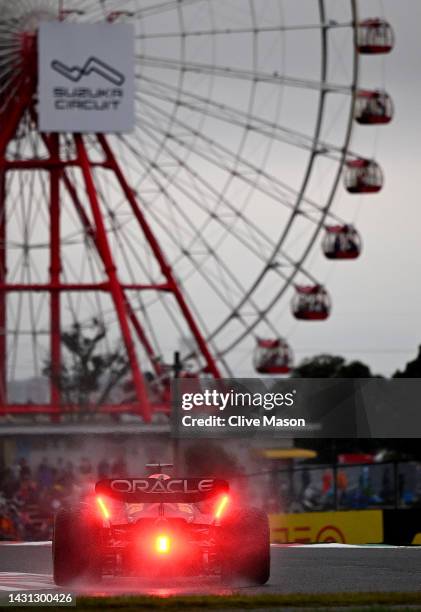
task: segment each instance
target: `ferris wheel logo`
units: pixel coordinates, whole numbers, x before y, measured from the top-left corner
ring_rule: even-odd
[[[90,57],[83,67],[73,66],[69,66],[55,59],[51,64],[52,69],[67,79],[77,83],[84,77],[95,73],[111,83],[119,87],[123,86],[126,80],[125,76],[114,68],[96,57]]]

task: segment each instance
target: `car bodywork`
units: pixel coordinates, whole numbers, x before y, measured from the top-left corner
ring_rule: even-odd
[[[211,479],[178,479],[158,475],[158,477],[105,480],[96,484],[96,503],[103,522],[102,539],[103,557],[106,565],[105,570],[113,574],[137,574],[146,576],[164,574],[210,575],[218,573],[217,549],[222,507],[227,505],[229,487],[227,481]]]
[[[268,518],[261,510],[233,505],[227,481],[213,478],[172,478],[160,472],[145,478],[126,478],[102,480],[95,485],[95,494],[76,507],[59,512],[56,517],[53,541],[54,580],[58,585],[66,585],[79,580],[98,582],[104,576],[132,576],[162,578],[180,576],[220,576],[223,582],[231,582],[237,578],[261,585],[268,580],[270,559]]]

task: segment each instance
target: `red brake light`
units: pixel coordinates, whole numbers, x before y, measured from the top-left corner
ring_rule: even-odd
[[[157,553],[161,554],[165,554],[169,553],[170,549],[170,538],[166,535],[159,535],[156,537],[155,544],[155,549]]]
[[[217,519],[221,518],[222,515],[229,501],[229,497],[228,495],[224,495],[217,504],[215,512],[215,518]]]
[[[98,496],[96,499],[99,507],[101,511],[102,515],[105,520],[109,520],[110,518],[110,514],[108,509],[102,498]]]

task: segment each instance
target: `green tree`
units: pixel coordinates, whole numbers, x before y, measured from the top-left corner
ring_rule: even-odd
[[[397,370],[393,376],[393,378],[417,378],[421,377],[421,346],[418,347],[418,353],[417,357],[413,360],[407,363],[403,371]]]
[[[75,321],[70,330],[62,333],[61,339],[64,350],[60,372],[54,381],[61,393],[62,403],[72,405],[91,407],[95,407],[108,400],[113,390],[125,377],[129,369],[129,364],[126,354],[119,349],[107,352],[101,351],[101,344],[107,334],[105,324],[94,318],[89,325],[82,328],[81,324]],[[46,362],[42,374],[50,378],[54,375],[51,362]]]
[[[371,370],[367,365],[358,360],[347,363],[344,363],[339,369],[335,377],[342,378],[368,378],[373,377]]]
[[[369,367],[365,364],[359,361],[348,362],[342,357],[325,354],[321,354],[313,357],[304,359],[293,371],[293,377],[312,378],[361,378],[372,377],[373,375]]]

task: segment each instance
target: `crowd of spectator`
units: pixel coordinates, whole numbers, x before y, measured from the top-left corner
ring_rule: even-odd
[[[262,473],[262,479],[252,478],[257,505],[262,502],[265,510],[271,512],[298,512],[340,509],[356,509],[390,507],[421,507],[421,462],[400,462],[399,464],[389,463],[341,466],[335,471],[330,467],[302,467],[286,472]],[[67,460],[59,457],[54,460],[44,457],[40,461],[29,463],[25,458],[21,458],[13,464],[0,471],[0,540],[42,541],[51,539],[54,515],[60,508],[91,494],[95,483],[104,478],[124,478],[130,474],[124,457],[120,455],[111,459],[103,457],[94,461],[85,456],[75,461]],[[268,488],[270,494],[265,496],[262,492]],[[198,466],[197,456],[192,461]],[[246,483],[242,476],[239,482]]]
[[[114,477],[124,477],[127,473],[127,466],[123,456],[110,461],[104,457],[97,463],[83,456],[76,463],[58,458],[54,461],[45,457],[34,467],[24,458],[19,459],[16,463],[0,471],[0,540],[44,540],[51,539],[54,513],[64,505],[92,490],[93,484],[101,478]]]

